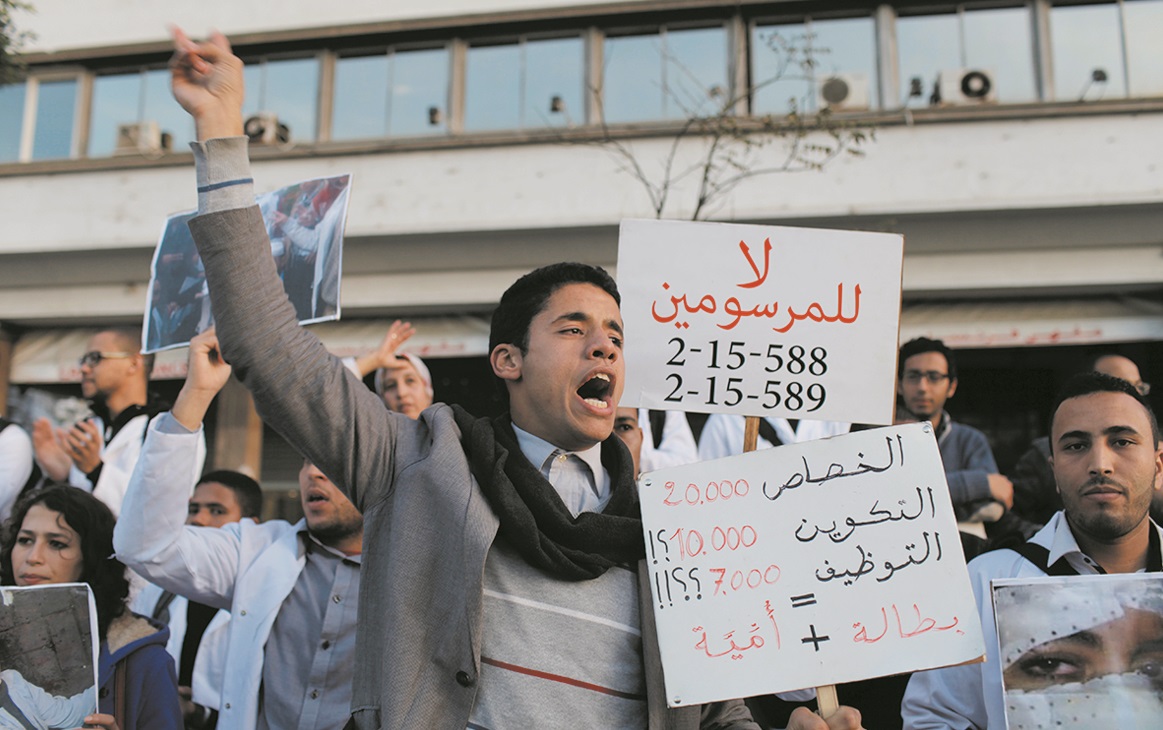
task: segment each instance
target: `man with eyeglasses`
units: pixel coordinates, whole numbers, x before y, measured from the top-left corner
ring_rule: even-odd
[[[995,521],[1001,514],[982,514],[981,510],[996,501],[1009,510],[1013,505],[1013,486],[1009,479],[1000,474],[986,436],[979,430],[953,421],[945,409],[946,401],[954,395],[958,384],[955,360],[952,352],[942,341],[916,337],[903,345],[898,358],[899,392],[906,409],[919,420],[931,422],[936,435],[956,516],[960,522],[978,520]]]
[[[37,459],[49,479],[85,489],[102,501],[118,516],[131,473],[139,457],[149,419],[169,407],[149,394],[148,381],[154,357],[141,354],[140,330],[126,328],[103,330],[93,335],[79,361],[82,394],[89,402],[94,415],[66,429],[54,429],[48,419],[41,418],[34,424],[33,438]],[[203,441],[198,458],[198,468],[200,472],[205,450]]]

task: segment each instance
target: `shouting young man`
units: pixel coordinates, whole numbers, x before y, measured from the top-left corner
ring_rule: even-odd
[[[221,35],[196,45],[179,32],[172,68],[174,96],[195,119],[199,214],[190,225],[205,265],[223,354],[252,392],[261,415],[347,493],[364,515],[365,547],[352,713],[358,728],[579,727],[756,728],[741,700],[669,710],[666,705],[644,557],[643,539],[629,453],[611,433],[623,384],[622,327],[616,285],[604,270],[581,264],[559,264],[536,270],[509,287],[493,317],[489,363],[508,391],[511,413],[495,420],[474,418],[458,408],[435,404],[414,420],[388,411],[313,335],[298,327],[271,260],[266,232],[254,198],[242,128],[243,68]],[[828,720],[831,727],[856,727],[859,715],[846,708]],[[824,721],[803,711],[794,727],[825,727]]]

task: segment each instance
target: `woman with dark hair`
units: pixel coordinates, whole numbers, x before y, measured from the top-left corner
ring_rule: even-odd
[[[86,725],[112,730],[181,730],[183,725],[173,661],[165,650],[169,629],[132,613],[126,608],[129,585],[124,565],[113,556],[112,538],[115,519],[107,506],[81,489],[65,486],[53,486],[28,494],[16,506],[0,543],[0,584],[25,586],[75,582],[89,583],[95,599],[100,643],[98,662],[98,714],[86,717]]]

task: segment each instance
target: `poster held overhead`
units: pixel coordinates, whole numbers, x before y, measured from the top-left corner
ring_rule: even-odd
[[[350,174],[304,181],[256,197],[271,241],[272,256],[286,292],[302,324],[338,319],[340,314],[339,300],[343,238],[350,184]],[[169,216],[154,254],[142,333],[143,351],[148,353],[185,346],[193,336],[213,325],[212,306],[201,260],[188,229],[188,222],[196,213],[192,211]]]
[[[884,424],[892,423],[904,239],[900,235],[815,229],[688,222],[627,220],[621,224],[617,271],[626,333],[627,380],[622,405],[673,410]]]
[[[984,654],[982,633],[968,579],[937,445],[927,423],[866,431],[645,474],[639,480],[648,563],[669,705],[683,706],[852,681],[977,660]]]

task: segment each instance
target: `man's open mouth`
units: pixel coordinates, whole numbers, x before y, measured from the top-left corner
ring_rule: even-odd
[[[613,386],[609,376],[603,373],[599,373],[592,377],[577,390],[578,395],[585,401],[591,405],[601,408],[608,408],[608,398]]]

